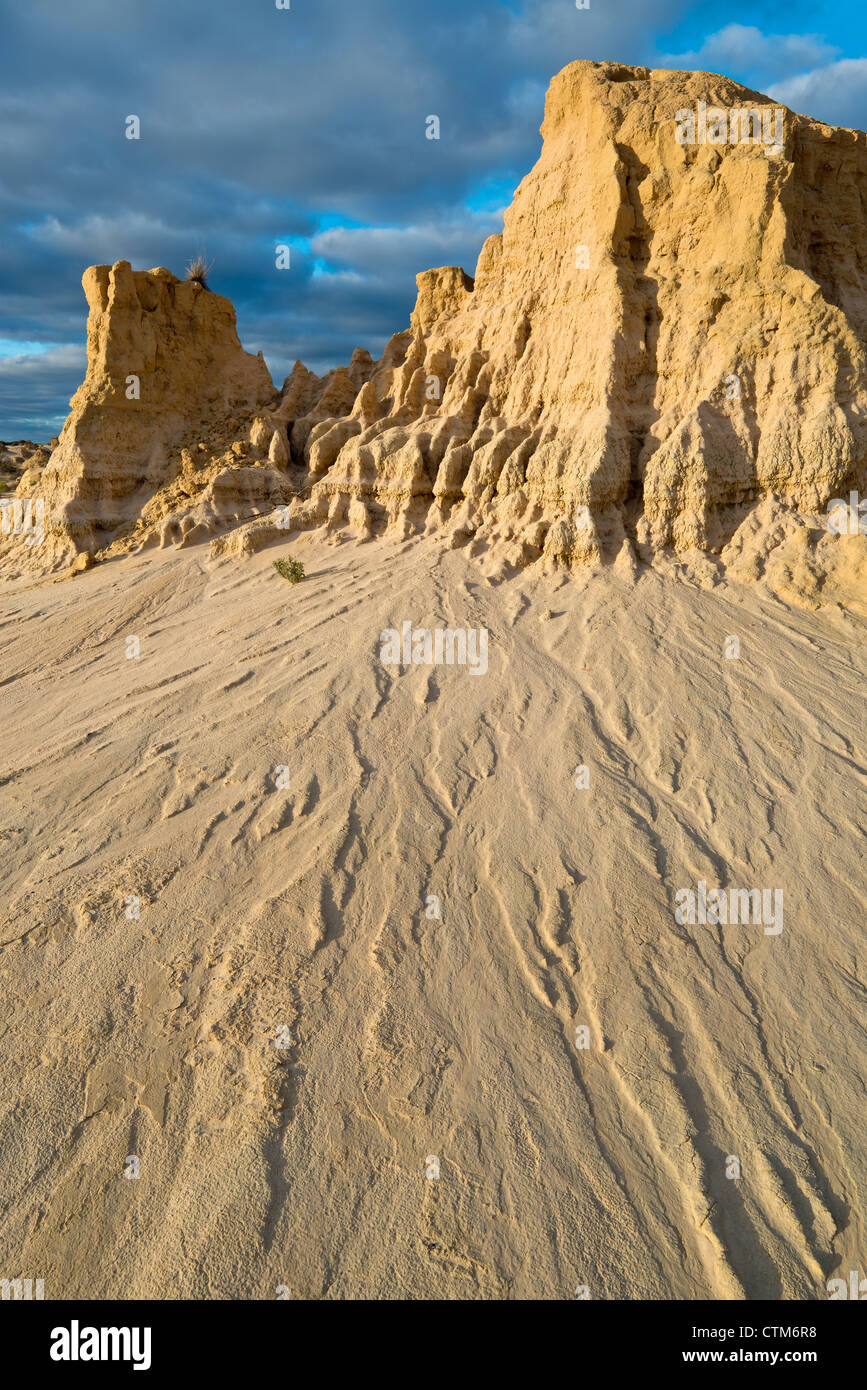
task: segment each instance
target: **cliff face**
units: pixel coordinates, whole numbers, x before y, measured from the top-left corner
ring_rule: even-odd
[[[273,385],[263,359],[244,352],[238,340],[232,303],[192,282],[182,282],[163,268],[137,273],[123,260],[112,267],[95,265],[86,271],[82,281],[88,304],[86,378],[70,402],[71,412],[40,481],[54,553],[72,544],[77,550],[104,545],[123,524],[129,524],[177,471],[170,450],[186,439],[212,441],[238,429],[238,418],[274,396]]]
[[[379,367],[353,435],[329,458],[345,424],[316,428],[319,457],[328,461],[309,502],[297,504],[298,520],[341,519],[344,499],[350,523],[447,524],[454,533],[515,542],[516,558],[532,558],[540,548],[565,560],[591,555],[629,534],[641,545],[719,548],[752,506],[767,493],[811,511],[863,477],[867,447],[867,250],[863,222],[867,143],[863,134],[828,128],[781,111],[782,145],[682,143],[685,110],[757,108],[779,128],[768,101],[723,78],[580,62],[553,80],[547,98],[541,159],[517,190],[502,234],[489,239],[480,255],[474,285],[453,268],[418,276],[419,296],[401,367],[389,374]],[[317,458],[304,455],[315,478]]]
[[[383,528],[444,533],[451,545],[471,541],[520,565],[540,557],[564,565],[614,554],[626,543],[648,559],[658,548],[721,550],[766,497],[784,510],[813,512],[867,480],[867,236],[864,229],[867,137],[794,115],[723,77],[577,61],[553,79],[546,102],[541,158],[517,190],[503,229],[482,247],[474,281],[456,266],[421,273],[409,330],[393,336],[378,363],[359,349],[348,366],[319,379],[298,363],[277,396],[262,362],[239,349],[230,304],[159,271],[134,274],[125,263],[88,270],[88,374],[43,481],[61,504],[60,522],[80,545],[98,519],[98,543],[137,515],[136,536],[146,540],[159,520],[163,538],[195,538],[291,497],[292,527],[328,526],[365,537]],[[199,452],[168,467],[166,448],[184,438]],[[123,382],[130,372],[142,375],[141,400],[126,401]],[[222,503],[210,485],[223,475]]]

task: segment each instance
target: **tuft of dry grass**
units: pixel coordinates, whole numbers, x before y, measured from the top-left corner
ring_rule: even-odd
[[[192,259],[187,266],[186,279],[200,285],[202,289],[208,290],[207,277],[213,267],[213,263],[207,263],[203,256],[199,254]]]

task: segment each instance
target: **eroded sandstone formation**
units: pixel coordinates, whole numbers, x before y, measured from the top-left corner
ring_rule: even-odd
[[[501,233],[485,241],[473,280],[457,266],[423,272],[409,329],[394,336],[377,362],[359,348],[348,365],[319,378],[299,362],[277,393],[262,361],[241,351],[230,303],[160,270],[136,273],[125,263],[88,270],[88,373],[41,482],[55,534],[84,547],[217,538],[214,549],[254,549],[284,528],[326,527],[364,538],[389,527],[494,548],[513,563],[571,564],[615,554],[626,545],[645,559],[662,549],[720,551],[768,498],[786,513],[819,513],[828,500],[867,483],[867,237],[864,230],[867,136],[794,115],[724,77],[581,61],[564,68],[547,92],[541,157],[516,191]],[[755,138],[756,124],[684,142],[684,111],[755,111],[783,136],[779,145]],[[126,399],[127,376],[141,376],[141,399]],[[226,528],[262,516],[232,539]]]
[[[275,393],[264,359],[244,353],[237,336],[232,303],[190,281],[182,282],[164,268],[138,273],[122,260],[113,266],[90,266],[82,281],[89,308],[87,327],[87,374],[71,402],[71,413],[38,483],[47,514],[48,559],[102,546],[144,514],[155,495],[188,467],[185,442],[197,447],[196,462],[238,429],[242,420]]]

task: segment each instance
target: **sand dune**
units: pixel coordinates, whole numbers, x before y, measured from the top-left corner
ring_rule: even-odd
[[[0,958],[5,1006],[0,1055],[3,1271],[46,1280],[46,1297],[274,1298],[279,1285],[294,1298],[570,1298],[584,1285],[592,1298],[824,1298],[826,1279],[863,1257],[863,852],[863,629],[831,609],[811,614],[758,586],[696,581],[624,562],[558,576],[529,571],[492,585],[473,558],[426,540],[331,544],[311,534],[291,541],[309,576],[292,588],[271,568],[284,543],[245,560],[210,558],[204,546],[125,557],[69,581],[26,580],[7,588],[0,634],[5,722],[2,798],[5,876]],[[379,634],[408,620],[416,627],[486,628],[489,668],[383,665]],[[698,884],[784,890],[783,928],[677,924],[674,895]],[[740,637],[740,658],[723,655],[729,636]]]

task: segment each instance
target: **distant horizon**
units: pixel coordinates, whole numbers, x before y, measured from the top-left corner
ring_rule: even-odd
[[[863,130],[867,121],[867,17],[852,4],[820,16],[802,0],[787,7],[786,33],[779,33],[778,7],[754,4],[748,25],[731,23],[728,6],[629,0],[578,10],[571,0],[481,0],[471,8],[446,0],[431,14],[410,12],[396,0],[372,0],[362,12],[346,0],[242,12],[228,0],[211,4],[206,27],[191,8],[84,0],[72,14],[59,0],[34,0],[25,11],[0,0],[10,70],[0,99],[6,136],[0,157],[4,255],[0,277],[0,440],[45,442],[58,434],[85,369],[86,304],[79,283],[88,264],[129,260],[136,270],[165,265],[181,278],[187,262],[200,251],[213,263],[211,287],[234,303],[242,345],[262,353],[277,387],[298,357],[319,374],[348,361],[356,345],[377,356],[391,334],[407,326],[418,271],[459,263],[472,275],[485,237],[499,230],[513,190],[538,158],[545,91],[552,77],[575,58],[720,73],[818,120]],[[292,250],[289,271],[274,266],[278,243]],[[427,138],[430,117],[439,119],[439,139]],[[138,138],[128,138],[131,117],[139,119]]]

